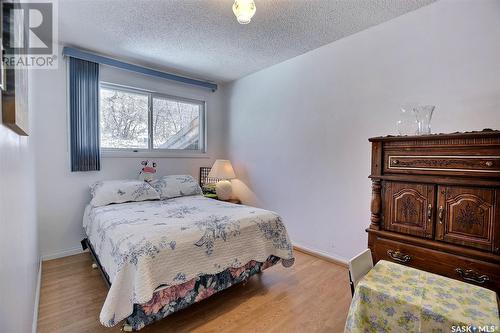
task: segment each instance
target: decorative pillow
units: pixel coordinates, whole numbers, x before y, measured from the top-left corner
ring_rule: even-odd
[[[93,184],[90,188],[92,198],[90,204],[95,207],[107,205],[113,203],[121,203],[134,201],[155,200],[160,198],[158,193],[149,183],[138,180],[113,180],[109,181],[100,181]]]
[[[202,194],[202,191],[196,180],[190,175],[171,175],[169,176],[164,176],[157,180],[155,180],[150,183],[159,194],[161,200],[177,197],[184,196],[188,196],[193,195]]]

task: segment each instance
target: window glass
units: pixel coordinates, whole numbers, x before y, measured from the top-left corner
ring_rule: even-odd
[[[101,88],[100,93],[100,106],[101,148],[125,148],[148,149],[148,95],[120,90]]]
[[[153,136],[153,149],[183,149],[196,150],[200,149],[200,105],[177,100],[155,97],[153,100],[153,122],[152,126]]]

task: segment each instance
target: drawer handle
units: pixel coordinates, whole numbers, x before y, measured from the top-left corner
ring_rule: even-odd
[[[399,251],[388,250],[387,253],[392,259],[398,262],[405,263],[409,262],[411,260],[411,256],[407,254],[405,254]]]
[[[429,221],[430,222],[431,222],[432,214],[432,204],[428,204],[427,216]]]
[[[471,269],[465,270],[461,268],[456,268],[455,270],[458,274],[463,280],[469,281],[477,283],[482,284],[490,280],[488,276],[483,274],[483,275]]]
[[[493,166],[493,162],[491,161],[486,161],[485,163],[486,167],[492,167]]]
[[[443,206],[440,206],[439,209],[438,217],[439,221],[439,224],[442,224],[443,222]]]

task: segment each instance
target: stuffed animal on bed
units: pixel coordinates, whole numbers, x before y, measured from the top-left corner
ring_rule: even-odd
[[[139,174],[139,179],[144,181],[146,182],[150,182],[154,179],[154,175],[156,172],[156,162],[146,160],[141,162],[142,168]]]

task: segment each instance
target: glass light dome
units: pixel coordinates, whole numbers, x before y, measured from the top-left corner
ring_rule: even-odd
[[[237,20],[240,24],[247,24],[251,22],[251,19],[254,15],[256,11],[256,7],[254,1],[252,0],[235,0],[235,1],[232,8]]]

